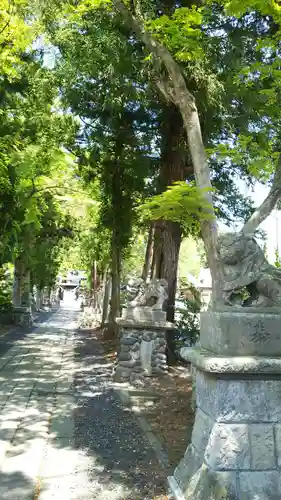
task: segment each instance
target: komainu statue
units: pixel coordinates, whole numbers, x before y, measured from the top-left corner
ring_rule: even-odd
[[[268,307],[281,306],[281,271],[268,263],[262,250],[252,235],[246,234],[240,233],[229,233],[221,235],[218,239],[218,258],[221,264],[222,274],[222,284],[221,286],[222,294],[221,298],[223,303],[227,305],[234,305],[258,307]],[[243,299],[243,291],[247,292],[248,297]]]
[[[141,278],[133,278],[129,280],[127,287],[127,304],[129,305],[139,294],[144,288],[144,284],[145,284],[144,280]]]
[[[162,310],[164,303],[168,297],[166,289],[168,285],[166,280],[162,279],[153,279],[147,283],[142,286],[139,293],[134,300],[130,302],[129,307],[141,307],[148,306],[152,308],[150,309],[155,309]]]

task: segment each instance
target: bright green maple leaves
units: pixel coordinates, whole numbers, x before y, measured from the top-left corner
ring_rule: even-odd
[[[35,26],[35,22],[31,23],[31,19],[29,15],[29,3],[25,0],[0,0],[0,74],[13,78],[17,75],[17,67],[20,61],[20,54],[31,44],[35,34],[34,30]]]
[[[147,200],[145,204],[140,207],[141,213],[145,219],[154,220],[169,220],[180,223],[183,229],[188,233],[191,227],[193,228],[193,232],[196,232],[194,226],[197,221],[197,232],[199,232],[199,227],[198,222],[204,220],[212,220],[213,216],[210,210],[210,205],[208,204],[204,195],[204,190],[199,189],[192,183],[187,183],[183,181],[179,181],[168,187],[166,191]]]

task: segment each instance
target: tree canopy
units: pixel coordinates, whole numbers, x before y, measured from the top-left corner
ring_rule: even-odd
[[[16,1],[11,4],[3,0],[0,19],[0,139],[1,143],[0,166],[1,219],[0,226],[0,264],[21,258],[41,287],[44,281],[40,266],[43,255],[50,269],[48,283],[53,281],[59,267],[73,258],[92,273],[95,265],[102,276],[107,270],[112,274],[114,316],[118,315],[120,282],[122,269],[129,268],[130,252],[137,234],[144,234],[157,222],[162,221],[161,231],[166,248],[185,234],[203,238],[212,272],[216,276],[216,218],[230,224],[234,217],[246,221],[253,211],[252,203],[240,194],[236,182],[237,177],[250,184],[255,179],[273,184],[268,206],[275,205],[280,193],[278,169],[280,153],[280,7],[276,1],[249,0],[242,4],[236,0],[229,1],[149,0],[100,0],[69,2],[49,0],[44,2]],[[54,55],[54,67],[46,67],[45,54],[48,48]],[[266,212],[261,216],[254,213],[248,224],[255,229]],[[170,247],[165,257],[178,259],[178,249]]]

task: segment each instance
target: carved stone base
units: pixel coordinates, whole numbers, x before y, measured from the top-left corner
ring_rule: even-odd
[[[239,312],[226,311],[222,312],[203,312],[200,316],[200,343],[202,348],[216,353],[221,355],[232,356],[241,356],[246,355],[259,356],[275,356],[277,351],[281,354],[281,331],[280,324],[281,318],[280,311],[278,315],[276,309],[270,308],[262,312],[252,308],[251,313],[249,310],[241,312],[241,307]]]
[[[170,485],[176,499],[195,500],[280,500],[281,494],[281,343],[276,349],[275,357],[271,356],[264,357],[247,355],[247,349],[252,350],[249,343],[244,356],[223,356],[214,350],[220,350],[223,344],[211,345],[213,352],[202,349],[182,349],[181,355],[192,363],[196,370],[196,400],[197,408],[191,443],[188,447],[184,457],[176,468]],[[246,318],[232,318],[225,330],[225,316],[223,329],[226,345],[230,345],[232,332],[235,324],[239,326]],[[236,343],[242,342],[243,329],[237,328]],[[205,329],[212,327],[212,312],[210,316],[209,327],[205,318],[201,325]],[[266,336],[258,342],[257,351],[259,352],[261,342],[267,342]],[[218,328],[211,335],[222,335]],[[256,328],[256,317],[253,326],[253,335]],[[206,331],[202,337],[207,338]],[[270,318],[274,323],[276,318]]]
[[[129,322],[119,318],[118,322],[121,328],[121,333],[120,348],[114,369],[113,377],[116,382],[124,382],[122,381],[132,382],[144,377],[155,376],[162,376],[166,374],[168,369],[166,355],[166,330],[171,328],[170,323],[156,324]],[[142,355],[143,347],[143,343],[146,343],[149,360],[144,368]]]
[[[145,307],[128,307],[123,309],[122,314],[122,318],[127,321],[142,322],[150,322],[152,323],[157,322],[161,322],[165,323],[166,319],[166,312],[159,309],[153,309],[150,307],[143,306]]]
[[[29,327],[33,325],[33,318],[32,313],[30,308],[20,307],[15,308],[11,309],[11,311],[1,313],[0,316],[0,324],[9,325],[14,325],[18,326]]]

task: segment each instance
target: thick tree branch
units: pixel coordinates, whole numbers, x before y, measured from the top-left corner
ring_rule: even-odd
[[[272,185],[270,191],[268,195],[263,202],[255,211],[249,219],[245,224],[242,231],[246,234],[253,234],[258,227],[270,214],[275,207],[277,203],[281,197],[281,154],[280,154],[277,167],[274,176]]]

